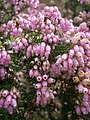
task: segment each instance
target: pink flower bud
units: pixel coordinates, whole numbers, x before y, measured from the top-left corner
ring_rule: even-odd
[[[88,93],[90,96],[90,89],[88,89]]]
[[[16,41],[13,41],[12,43],[12,47],[15,47],[17,45]]]
[[[41,97],[39,96],[37,96],[36,100],[36,104],[39,105],[41,101]]]
[[[42,87],[41,90],[42,94],[46,92],[46,87]]]
[[[52,43],[53,39],[51,37],[48,41],[51,43]]]
[[[50,97],[51,99],[55,99],[55,98],[52,92],[50,92]]]
[[[14,108],[15,107],[17,106],[17,102],[16,99],[12,99],[11,104]]]
[[[7,54],[6,58],[5,65],[7,65],[11,63],[11,58],[10,54]]]
[[[73,64],[74,70],[75,68],[76,70],[79,65],[79,63],[77,59],[73,59]]]
[[[47,40],[47,36],[43,36],[45,37],[43,38],[46,43]]]
[[[38,82],[42,81],[42,77],[40,76],[38,76],[37,79]]]
[[[42,87],[41,83],[37,83],[36,85],[35,83],[35,88],[38,89],[40,89]]]
[[[52,22],[48,19],[47,18],[46,22],[49,26],[51,23]]]
[[[23,28],[18,28],[18,33],[20,33],[21,34],[23,30],[21,29]]]
[[[27,58],[29,58],[31,53],[27,51],[26,54]]]
[[[55,42],[56,44],[58,40],[55,36],[53,39],[54,44]]]
[[[48,99],[45,97],[43,97],[42,100],[43,101],[42,106],[47,104],[48,103]]]
[[[15,26],[13,29],[13,33],[16,34],[17,34],[17,28]]]
[[[72,57],[73,57],[75,53],[73,49],[72,49],[70,50],[69,51],[69,56]]]
[[[5,75],[5,71],[4,68],[0,68],[0,78],[2,78],[3,79]]]
[[[12,96],[10,95],[9,94],[6,98],[6,101],[10,104],[12,100]]]
[[[63,61],[63,66],[66,71],[68,68],[68,62],[67,61]]]
[[[43,55],[44,55],[45,51],[45,46],[46,46],[44,42],[42,44],[41,42],[40,49],[40,54]]]
[[[84,47],[86,50],[89,50],[90,46],[89,44],[85,44]]]
[[[43,75],[43,80],[47,80],[48,79],[48,75]]]
[[[47,81],[43,81],[42,84],[43,87],[47,87]]]
[[[56,62],[56,64],[58,64],[62,63],[62,57],[59,57]]]
[[[79,106],[76,106],[75,110],[76,110],[77,115],[81,115],[81,111]]]
[[[85,64],[84,60],[85,59],[81,58],[79,59],[78,59],[80,67],[84,68]]]
[[[89,112],[90,114],[90,107],[88,107],[90,106],[86,107],[87,112]]]
[[[67,54],[63,54],[62,57],[62,59],[63,61],[67,59],[68,57],[68,55]]]
[[[84,94],[83,97],[84,100],[88,101],[89,97],[89,95],[88,94]]]
[[[69,58],[68,57],[68,62],[69,66],[72,66],[73,64],[73,59]]]
[[[79,51],[79,46],[77,45],[74,46],[74,51],[77,52]]]
[[[49,78],[48,80],[48,84],[49,82],[50,84],[55,82],[55,79],[51,78]]]
[[[75,37],[71,39],[71,43],[76,44],[78,41],[78,39],[75,39]]]
[[[42,46],[38,45],[36,47],[35,45],[35,50],[34,51],[36,56],[40,55],[39,54],[43,55],[44,53],[44,48],[41,52],[41,47]]]
[[[7,102],[9,101],[5,100],[4,105],[3,104],[4,108],[9,108],[7,107],[11,104]]]
[[[13,96],[13,91],[10,91],[10,95]]]
[[[83,55],[85,53],[84,48],[81,46],[79,46],[79,50]]]
[[[19,99],[20,97],[19,89],[18,91],[14,86],[12,90],[11,90],[13,93],[13,98],[17,99],[16,98],[18,97]]]
[[[14,86],[11,91],[14,93],[12,94],[16,94],[17,92],[17,90]]]
[[[45,24],[43,22],[41,25],[41,30],[45,28]]]
[[[49,98],[50,95],[48,91],[45,92],[45,97],[48,98]]]
[[[50,53],[51,49],[52,48],[48,45],[47,44],[46,49],[45,51],[49,53]]]
[[[45,30],[48,31],[49,30],[49,26],[47,25],[45,25]]]
[[[19,44],[19,48],[22,49],[23,49],[23,43],[21,41]]]
[[[14,49],[15,53],[18,53],[19,47],[20,46],[15,46]]]
[[[87,24],[88,23],[85,22],[81,23],[79,27],[80,29],[80,30],[84,31],[82,30],[87,30]],[[82,1],[83,0],[81,0],[81,1]]]
[[[90,71],[90,69],[89,68],[85,66],[84,69],[85,73],[86,72]]]
[[[23,38],[22,37],[22,42],[25,46],[29,46],[28,45],[27,39]]]
[[[2,53],[1,53],[3,58],[6,58],[7,54],[7,51],[4,51],[3,49]]]
[[[5,60],[6,58],[1,57],[0,62],[0,64],[4,65],[5,64]]]
[[[84,87],[83,92],[85,94],[89,93],[88,92],[88,89]]]
[[[16,99],[17,99],[17,97],[14,93],[13,95],[13,98]]]
[[[76,51],[76,57],[78,58],[82,58],[82,53],[78,51],[77,53]]]
[[[7,36],[8,34],[7,30],[6,32],[5,30],[4,35]]]
[[[84,89],[84,87],[81,83],[80,85],[79,83],[78,88],[79,93],[82,93]]]
[[[45,42],[43,42],[40,44],[41,48],[45,48],[46,45]]]
[[[33,73],[35,77],[38,77],[39,76],[39,72],[36,70],[32,71],[35,73]]]
[[[86,79],[87,78],[90,78],[90,71],[87,71],[85,74]]]
[[[29,77],[33,77],[34,74],[33,70],[30,70],[29,73]]]
[[[21,25],[23,22],[23,18],[21,17],[19,17],[18,21]]]
[[[30,53],[32,50],[32,46],[30,46],[32,45],[28,46],[27,51],[28,52]]]
[[[9,94],[9,91],[7,90],[5,90],[2,92],[2,96],[5,97]]]
[[[37,96],[41,96],[41,91],[39,90],[37,90]]]
[[[7,109],[7,111],[10,113],[8,114],[13,114],[13,108],[10,104]]]
[[[48,58],[50,53],[49,52],[45,52],[45,57]]]
[[[84,105],[82,106],[89,107],[89,103],[88,102],[84,100],[82,103]]]
[[[87,114],[88,114],[88,113],[85,107],[81,107],[81,111],[84,115]]]
[[[8,21],[7,26],[12,26],[13,22],[13,20],[9,20],[11,21]]]
[[[2,98],[0,100],[0,108],[2,108],[5,100]]]
[[[73,74],[74,70],[71,66],[69,66],[68,71],[69,75],[68,73],[68,76],[72,74]]]

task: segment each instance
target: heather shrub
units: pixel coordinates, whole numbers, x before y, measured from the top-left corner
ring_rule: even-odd
[[[7,120],[9,119],[14,120],[74,120],[88,119],[90,114],[90,25],[89,12],[90,1],[86,0],[74,1],[70,2],[70,0],[66,1],[60,1],[64,5],[59,7],[53,6],[48,6],[44,3],[39,2],[39,0],[6,0],[4,1],[2,0],[0,6],[1,11],[0,12],[0,82],[0,120]],[[85,10],[85,6],[88,6],[86,12],[81,10]],[[67,11],[69,11],[70,15],[66,15]],[[76,7],[80,8],[77,11]],[[60,12],[61,8],[64,10]],[[71,7],[68,9],[66,8]]]

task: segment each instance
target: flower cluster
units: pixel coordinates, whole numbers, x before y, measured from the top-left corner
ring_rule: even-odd
[[[48,44],[47,46],[43,41],[42,43],[35,45],[31,46],[33,45],[28,46],[26,54],[27,58],[29,58],[31,54],[35,54],[36,56],[40,56],[38,55],[43,56],[44,56],[48,58],[49,54],[50,55],[51,48]]]
[[[40,60],[37,56],[34,60],[35,61],[31,61],[31,63],[33,66],[33,67],[30,71],[29,69],[29,74],[30,78],[34,78],[35,77],[37,81],[38,82],[34,83],[34,87],[37,89],[37,93],[36,104],[39,105],[44,106],[49,103],[51,99],[55,99],[54,98],[53,90],[50,90],[49,86],[51,86],[48,84],[51,84],[55,82],[55,79],[51,78],[50,76],[50,79],[48,75],[47,75],[49,71],[50,67],[50,64],[47,58],[45,57],[41,57]]]
[[[30,13],[26,12],[28,13],[20,13],[16,16],[18,17],[13,18],[15,19],[10,20],[6,23],[2,24],[0,27],[0,32],[2,32],[3,31],[6,37],[8,34],[9,33],[11,37],[16,37],[14,36],[20,37],[23,31],[23,29],[26,29],[24,28],[29,29],[35,30],[36,28],[36,24],[38,20],[38,18],[37,20],[35,15],[33,18],[33,14],[37,15],[35,13],[34,14],[32,10],[36,11],[34,9],[33,7],[33,9],[28,12]]]
[[[37,0],[12,0],[10,1],[8,0],[9,3],[14,6],[14,10],[15,14],[18,14],[22,8],[23,6],[23,9],[26,5],[27,6],[34,8],[37,8],[39,3],[39,1]]]
[[[7,67],[11,62],[11,57],[9,53],[8,55],[8,52],[4,49],[6,48],[1,47],[0,50],[0,78],[4,79],[5,75],[5,67]]]
[[[81,104],[79,103],[80,104],[75,107],[76,111],[77,114],[80,115],[82,114],[87,115],[89,112],[90,114],[90,101],[89,103],[90,99],[90,94],[84,94],[82,99],[82,103]]]
[[[17,99],[20,95],[19,96],[19,92],[14,86],[11,90],[11,91],[6,90],[2,90],[0,93],[0,108],[4,108],[10,113],[8,114],[13,114],[13,110],[16,106],[17,108]]]
[[[42,9],[42,14],[44,14],[44,16],[49,17],[50,21],[51,19],[51,23],[53,23],[56,28],[56,31],[57,29],[60,33],[64,32],[64,33],[68,31],[73,28],[73,26],[72,21],[70,21],[61,17],[61,13],[59,11],[57,7],[50,7],[46,6],[44,9],[43,11]]]
[[[76,91],[77,89],[79,93],[82,94],[80,98],[79,97],[78,102],[75,108],[76,109],[76,113],[79,115],[81,115],[81,113],[85,115],[86,114],[90,113],[90,86],[89,88],[90,80],[90,71],[85,72],[81,69],[79,69],[78,72],[78,76],[73,77],[73,81],[76,82],[78,82],[79,83],[77,87],[76,86]]]
[[[34,66],[33,67],[30,71],[29,69],[29,76],[32,77],[37,77],[38,76],[42,74],[40,73],[44,73],[47,74],[50,70],[50,64],[48,59],[44,57],[41,57],[41,59],[38,59],[37,56],[34,60],[34,61],[29,62],[32,63],[30,64]]]
[[[18,38],[12,42],[12,47],[15,53],[18,53],[19,50],[23,50],[27,45],[28,47],[28,43],[27,39],[23,38]]]
[[[78,23],[86,22],[88,27],[90,27],[90,12],[82,11],[84,12],[80,12],[79,15],[74,18],[74,21],[77,25],[77,23],[80,24]]]
[[[88,68],[90,64],[89,65],[90,61],[90,58],[89,60],[90,56],[90,50],[89,45],[90,47],[90,40],[89,42],[90,36],[87,36],[90,34],[86,33],[85,35],[88,35],[84,37],[83,34],[84,36],[83,31],[82,33],[78,33],[74,35],[75,36],[71,38],[71,43],[73,44],[72,47],[68,52],[69,53],[66,53],[58,57],[58,59],[56,61],[55,65],[52,65],[52,71],[51,69],[52,75],[55,75],[55,70],[56,72],[56,73],[60,74],[62,72],[67,72],[69,76],[70,75],[72,75],[76,72],[74,71],[77,71],[78,67],[85,69],[89,69],[88,70],[90,69]]]
[[[11,20],[6,24],[2,24],[2,26],[0,28],[1,33],[3,31],[5,35],[9,35],[7,34],[10,33],[10,36],[14,37],[15,36],[19,37],[23,34],[22,33],[26,31],[25,29],[33,31],[37,29],[38,30],[39,30],[42,35],[44,42],[46,42],[50,44],[50,43],[54,43],[54,44],[58,43],[59,39],[60,39],[59,36],[59,32],[61,33],[66,32],[73,28],[73,26],[72,22],[68,20],[61,17],[61,13],[59,11],[57,7],[50,7],[46,6],[43,10],[39,12],[37,9],[37,13],[38,12],[36,15],[35,10],[34,10],[33,14],[32,12],[30,13],[22,13],[18,14],[16,18],[13,19],[15,20]]]
[[[81,3],[86,2],[86,3],[90,3],[90,0],[79,0]]]
[[[35,83],[34,85],[37,90],[36,94],[37,92],[36,104],[38,105],[41,104],[39,105],[44,106],[52,99],[54,99],[54,95],[52,90],[49,89],[48,84],[51,84],[55,82],[56,81],[52,78],[48,78],[48,75],[44,74],[46,75],[40,76],[40,75],[36,77],[36,79],[38,83]]]

